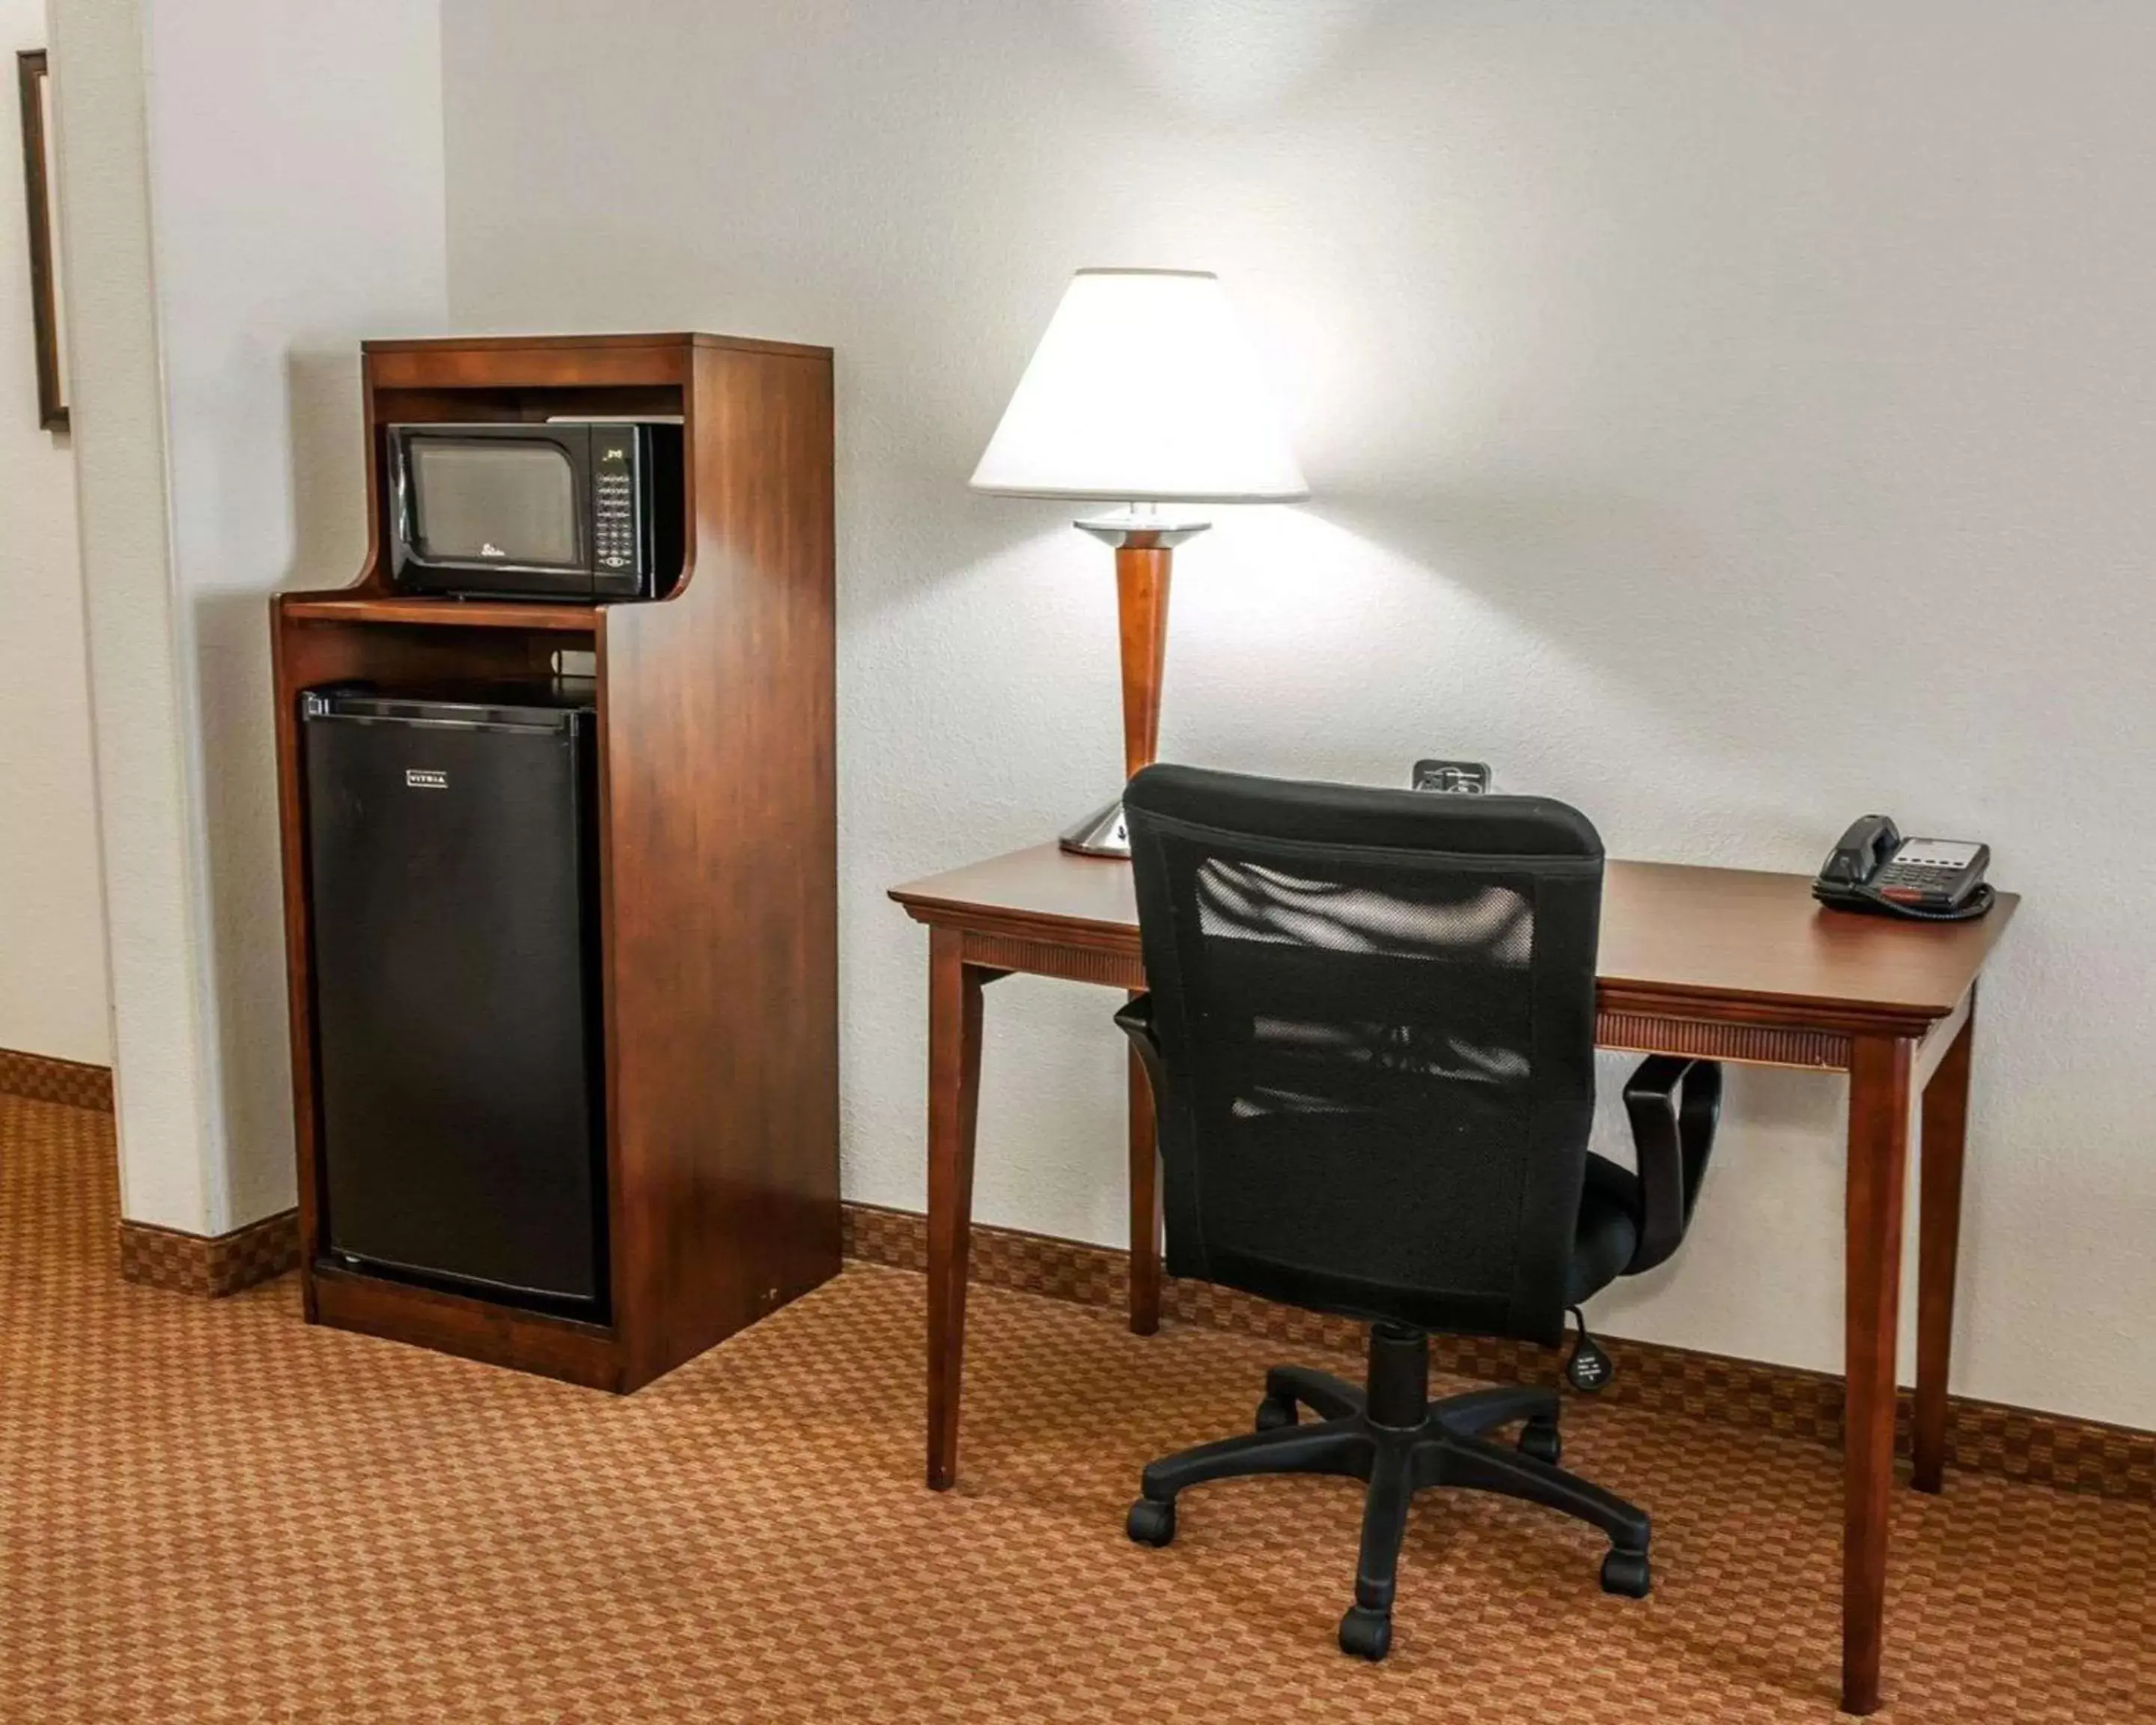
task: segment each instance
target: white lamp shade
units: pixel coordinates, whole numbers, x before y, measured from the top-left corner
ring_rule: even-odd
[[[1210,273],[1135,270],[1085,270],[1074,275],[969,483],[975,490],[1019,495],[1145,501],[1282,502],[1305,499],[1309,491],[1283,429],[1254,351],[1219,280]]]

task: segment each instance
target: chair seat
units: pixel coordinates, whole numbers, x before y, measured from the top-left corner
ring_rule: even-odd
[[[1620,1276],[1636,1253],[1640,1238],[1642,1203],[1638,1177],[1632,1172],[1590,1151],[1586,1158],[1587,1167],[1568,1283],[1568,1304],[1578,1305]]]

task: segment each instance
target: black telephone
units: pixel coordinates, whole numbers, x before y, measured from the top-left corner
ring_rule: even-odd
[[[1986,844],[1928,839],[1903,839],[1891,818],[1876,814],[1862,817],[1847,829],[1824,864],[1812,886],[1815,897],[1828,907],[1929,921],[1964,921],[1983,916],[1994,903],[1995,890],[1983,880],[1990,856]]]

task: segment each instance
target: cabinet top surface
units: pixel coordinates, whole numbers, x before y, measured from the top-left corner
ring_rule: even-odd
[[[460,351],[566,350],[666,347],[706,347],[830,357],[829,347],[694,331],[624,332],[583,335],[476,335],[418,338],[383,338],[362,341],[362,351],[368,354],[445,352]]]

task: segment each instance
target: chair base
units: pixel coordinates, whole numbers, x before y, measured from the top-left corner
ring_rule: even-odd
[[[1269,1370],[1255,1432],[1188,1449],[1147,1465],[1126,1530],[1137,1542],[1162,1547],[1173,1539],[1178,1494],[1209,1481],[1262,1474],[1320,1474],[1355,1478],[1368,1485],[1353,1601],[1339,1628],[1342,1650],[1374,1661],[1388,1652],[1398,1561],[1415,1492],[1435,1486],[1481,1491],[1540,1504],[1600,1528],[1612,1544],[1601,1573],[1605,1591],[1642,1598],[1650,1591],[1650,1519],[1644,1512],[1559,1467],[1558,1394],[1553,1389],[1522,1386],[1485,1389],[1432,1402],[1427,1394],[1428,1337],[1405,1327],[1382,1324],[1373,1327],[1367,1385],[1361,1389],[1328,1374],[1290,1365]],[[1520,1420],[1526,1422],[1517,1449],[1489,1441],[1486,1434]],[[1299,1424],[1301,1407],[1320,1415],[1317,1424]]]

